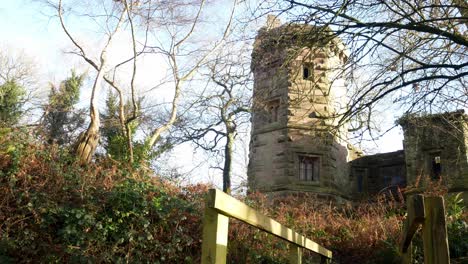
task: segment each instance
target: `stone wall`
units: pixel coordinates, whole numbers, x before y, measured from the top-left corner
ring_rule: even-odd
[[[355,150],[346,143],[347,136],[346,127],[342,125],[341,130],[335,129],[337,122],[335,118],[342,109],[346,92],[344,82],[337,74],[347,58],[341,42],[318,28],[309,26],[289,25],[281,26],[270,21],[275,27],[261,29],[255,42],[252,57],[252,68],[254,75],[252,134],[250,146],[250,158],[248,172],[250,188],[267,192],[277,191],[303,191],[335,196],[346,196],[349,171],[348,162]],[[312,181],[300,178],[302,159],[313,160],[314,177]]]
[[[408,185],[415,187],[426,187],[429,181],[436,181],[441,180],[443,185],[448,187],[450,192],[461,191],[468,191],[468,161],[467,150],[468,142],[467,138],[468,134],[468,116],[462,111],[424,116],[416,116],[412,115],[401,118],[399,122],[403,128],[404,134],[404,144]]]
[[[364,156],[351,162],[351,172],[349,178],[349,188],[352,197],[364,197],[374,195],[387,190],[389,188],[404,188],[406,185],[406,176],[405,155],[403,150],[393,152],[376,154],[374,155]]]

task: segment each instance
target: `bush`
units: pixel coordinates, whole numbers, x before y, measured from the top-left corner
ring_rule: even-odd
[[[461,199],[460,194],[456,194],[458,195],[449,196],[446,201],[447,225],[447,230],[449,241],[449,245],[450,257],[453,258],[468,257],[468,223],[467,225],[468,214],[464,208],[463,199]]]
[[[141,167],[127,167],[107,159],[96,160],[94,164],[84,167],[75,164],[73,156],[64,149],[52,145],[47,147],[25,131],[3,131],[0,140],[0,240],[0,263],[63,263],[67,262],[78,263],[200,263],[203,200],[209,186],[196,185],[179,188],[152,175]],[[308,195],[280,197],[272,199],[258,192],[241,199],[250,206],[332,250],[335,263],[396,263],[401,261],[398,249],[404,213],[403,205],[396,202],[360,203],[337,208],[331,204],[317,204],[316,197]],[[228,263],[287,263],[288,243],[238,221],[231,220],[230,225],[228,255]],[[458,196],[447,200],[447,218],[451,257],[467,256],[467,215]],[[421,242],[417,236],[413,243],[417,262],[422,260]],[[311,263],[318,257],[306,252],[303,263]]]
[[[397,203],[382,204],[374,203],[361,203],[355,206],[336,207],[329,204],[318,204],[315,196],[307,195],[280,197],[269,202],[266,196],[256,193],[247,198],[246,203],[276,220],[333,251],[333,258],[335,263],[396,263],[401,262],[398,250],[398,244],[403,216],[399,213],[402,205]],[[287,244],[258,230],[248,227],[244,224],[235,222],[232,225],[232,241],[230,238],[231,257],[236,259],[231,263],[238,263],[242,257],[235,254],[242,251],[245,256],[251,256],[252,263],[287,263]],[[317,257],[305,251],[304,263],[316,263]],[[271,262],[264,259],[275,260]]]
[[[4,194],[0,201],[0,260],[18,262],[133,262],[152,262],[171,263],[196,262],[199,257],[201,229],[201,195],[208,189],[203,186],[192,186],[188,191],[175,188],[169,184],[147,176],[147,172],[130,170],[120,167],[110,161],[102,160],[88,167],[81,167],[74,164],[73,159],[67,151],[54,148],[46,149],[43,145],[35,143],[26,133],[13,133],[1,138],[0,161],[1,166],[0,183],[0,191]],[[14,148],[7,142],[27,142]]]

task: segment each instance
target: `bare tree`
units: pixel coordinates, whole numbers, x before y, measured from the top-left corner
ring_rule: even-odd
[[[8,47],[0,47],[0,82],[3,83],[9,81],[16,81],[20,86],[27,87],[33,85],[35,82],[35,68],[33,60],[21,51],[15,51]]]
[[[97,97],[102,87],[102,84],[105,78],[107,58],[107,50],[113,39],[123,24],[126,12],[126,8],[120,9],[114,6],[114,9],[109,17],[111,21],[112,26],[106,29],[107,38],[99,53],[99,58],[97,62],[90,56],[89,56],[85,49],[71,33],[67,27],[64,20],[64,8],[61,0],[59,0],[56,6],[57,13],[60,20],[60,25],[67,36],[77,49],[76,54],[80,56],[97,71],[96,75],[94,79],[91,94],[89,110],[90,119],[90,123],[86,131],[80,135],[78,140],[76,143],[76,152],[77,160],[82,164],[89,163],[97,147],[99,140],[100,118],[97,102]]]
[[[323,32],[331,32],[342,40],[350,53],[348,63],[344,71],[349,77],[350,100],[340,118],[342,124],[354,119],[354,128],[362,129],[370,128],[374,111],[379,108],[380,104],[385,100],[398,104],[402,112],[412,112],[427,113],[451,111],[461,108],[468,108],[468,93],[466,81],[468,61],[467,56],[468,40],[466,32],[468,24],[468,5],[466,1],[446,0],[413,1],[399,0],[382,1],[378,0],[362,1],[334,0],[316,1],[287,0],[283,1],[264,1],[257,10],[263,13],[272,11],[290,17],[292,23],[303,23],[315,26],[314,30],[319,29]]]
[[[234,156],[234,146],[237,135],[240,129],[246,130],[249,122],[250,113],[251,97],[252,79],[249,62],[249,55],[246,55],[247,48],[240,48],[235,45],[229,45],[224,47],[223,52],[220,52],[216,58],[210,62],[208,74],[210,85],[202,95],[197,95],[198,101],[192,109],[194,112],[190,113],[190,118],[192,121],[189,126],[183,127],[186,140],[189,140],[197,146],[222,158],[223,165],[217,168],[222,169],[223,187],[223,191],[227,193],[231,192],[232,167]]]
[[[157,46],[152,48],[158,52],[166,56],[169,62],[172,72],[172,78],[174,89],[174,94],[171,106],[169,117],[163,124],[152,130],[152,134],[148,137],[147,144],[148,148],[152,148],[157,143],[160,138],[162,133],[168,131],[177,119],[178,106],[183,86],[206,62],[215,51],[222,45],[224,41],[229,35],[237,1],[234,1],[232,11],[230,12],[230,16],[221,39],[213,46],[203,52],[201,57],[197,58],[193,63],[184,69],[181,68],[181,61],[180,57],[185,53],[184,45],[188,44],[192,35],[193,35],[199,22],[205,1],[203,0],[200,4],[198,11],[192,22],[190,22],[190,28],[186,33],[181,35],[176,33],[180,30],[168,32],[171,37],[170,39],[170,43],[167,47]],[[170,12],[171,20],[180,15],[180,14]],[[196,52],[196,50],[189,50],[189,52]]]
[[[132,130],[132,122],[141,117],[138,102],[137,71],[140,58],[160,59],[161,68],[169,67],[169,74],[164,80],[156,79],[157,73],[140,78],[152,79],[155,87],[171,88],[173,93],[168,116],[155,126],[148,125],[150,132],[146,133],[145,148],[142,152],[150,152],[161,138],[162,134],[166,133],[177,120],[178,106],[184,85],[189,81],[197,71],[220,46],[229,33],[237,1],[234,1],[228,20],[220,37],[211,44],[195,45],[194,41],[200,36],[202,21],[206,4],[206,0],[176,1],[162,1],[158,0],[142,1],[133,0],[113,1],[101,1],[93,5],[94,9],[75,7],[92,4],[74,2],[65,8],[61,0],[57,4],[48,2],[57,12],[62,28],[76,49],[72,53],[82,57],[96,72],[90,102],[90,124],[86,132],[81,135],[77,143],[77,156],[81,163],[86,163],[90,161],[98,143],[100,122],[97,104],[97,97],[104,81],[116,91],[119,98],[119,115],[120,125],[127,142],[127,148],[129,152],[129,162],[134,162],[133,135],[137,132]],[[72,32],[65,22],[66,14],[91,20],[104,33],[105,39],[99,52],[99,59],[94,59],[92,55],[93,50],[86,47]],[[129,57],[115,63],[110,64],[107,53],[115,38],[123,35],[130,36]],[[132,109],[128,112],[125,108],[127,90],[129,95]]]

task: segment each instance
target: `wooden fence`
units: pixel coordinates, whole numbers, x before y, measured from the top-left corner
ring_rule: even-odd
[[[407,200],[407,217],[404,226],[401,249],[403,256],[403,263],[412,263],[412,258],[411,241],[418,229],[422,226],[422,232],[424,259],[424,264],[446,264],[450,263],[445,213],[444,202],[443,198],[439,196],[433,197],[425,197],[421,195],[412,195]]]
[[[321,263],[327,263],[332,257],[332,252],[313,241],[280,224],[276,221],[258,212],[236,199],[216,189],[210,189],[207,197],[203,230],[202,255],[202,264],[217,264],[226,263],[228,236],[229,217],[237,219],[291,243],[289,257],[290,263],[298,264],[302,262],[302,249],[308,249],[321,255]]]

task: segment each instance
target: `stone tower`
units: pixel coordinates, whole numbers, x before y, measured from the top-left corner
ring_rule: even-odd
[[[346,125],[336,129],[338,121],[337,115],[345,109],[346,90],[344,79],[340,76],[343,66],[347,59],[347,54],[341,41],[325,29],[296,24],[282,25],[275,18],[270,16],[266,26],[260,29],[255,42],[252,57],[252,68],[254,75],[252,130],[250,146],[250,158],[248,170],[249,184],[250,189],[266,192],[309,192],[327,196],[346,197],[348,193],[347,186],[349,175],[348,162],[358,153],[347,142]]]
[[[440,181],[447,187],[449,192],[463,192],[466,200],[468,196],[468,117],[463,110],[458,111],[422,116],[409,115],[398,120],[404,131],[404,144],[408,185],[416,192],[420,191],[428,185],[428,181]]]

